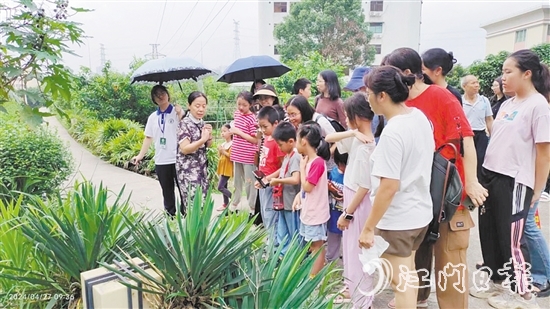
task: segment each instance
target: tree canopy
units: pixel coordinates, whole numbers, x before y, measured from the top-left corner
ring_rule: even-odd
[[[312,52],[317,51],[323,56],[341,65],[349,66],[370,64],[374,60],[375,49],[368,44],[372,36],[365,21],[360,0],[304,0],[299,2],[292,3],[289,16],[285,17],[284,22],[275,27],[275,37],[277,41],[277,49],[283,60],[295,59],[300,56],[306,56]]]
[[[83,32],[78,23],[67,20],[75,13],[88,11],[84,9],[69,7],[69,0],[45,0],[40,2],[31,0],[14,0],[7,3],[0,3],[0,14],[7,16],[6,20],[0,22],[0,32],[3,36],[0,40],[0,109],[2,109],[2,103],[10,99],[10,94],[14,92],[16,82],[24,83],[31,79],[35,79],[42,90],[54,99],[62,97],[66,99],[70,97],[71,75],[70,71],[62,62],[63,53],[73,53],[67,44],[73,43],[80,44]],[[48,98],[46,105],[50,106],[54,102]],[[32,95],[30,91],[23,91],[25,95]],[[34,112],[39,115],[38,108],[34,107]],[[24,107],[30,109],[29,105]]]

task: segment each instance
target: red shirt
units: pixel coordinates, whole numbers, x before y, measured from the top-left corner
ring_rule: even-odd
[[[427,89],[416,98],[406,101],[407,106],[420,109],[427,117],[430,121],[433,127],[435,143],[436,149],[446,143],[452,142],[456,146],[458,153],[455,164],[460,175],[462,183],[465,184],[465,176],[464,172],[463,159],[460,153],[460,138],[469,137],[474,135],[470,125],[458,100],[447,90],[441,87],[434,85],[430,85]],[[442,151],[442,155],[448,159],[454,158],[454,152],[449,146]],[[465,197],[465,191],[462,196]]]
[[[265,138],[261,151],[259,165],[259,170],[266,175],[270,175],[276,171],[281,167],[282,161],[285,155],[285,153],[281,151],[275,140],[269,136]]]

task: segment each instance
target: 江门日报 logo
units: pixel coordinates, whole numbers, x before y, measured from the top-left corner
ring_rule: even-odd
[[[436,275],[438,289],[444,291],[449,288],[453,288],[460,293],[466,293],[468,289],[468,279],[467,266],[462,263],[457,264],[447,263]],[[392,264],[387,259],[379,258],[370,261],[364,269],[371,269],[368,274],[362,276],[368,276],[373,275],[376,270],[379,275],[369,291],[358,290],[358,292],[365,296],[373,296],[381,293],[382,291],[390,286],[394,271]],[[396,289],[400,292],[404,292],[408,288],[426,288],[430,286],[430,273],[427,269],[411,270],[407,265],[399,265]],[[525,271],[527,283],[527,288],[530,292],[532,279],[530,275],[531,264],[527,263],[514,263],[511,258],[503,267],[496,272],[500,275],[506,277],[501,285],[514,293],[518,292],[519,285],[513,274],[519,271]],[[481,291],[486,291],[490,289],[490,283],[493,272],[486,265],[472,272],[472,280],[474,288]]]

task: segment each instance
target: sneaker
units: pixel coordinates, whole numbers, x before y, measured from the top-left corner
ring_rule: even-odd
[[[536,301],[536,298],[534,294],[531,294],[531,298],[529,300],[525,299],[520,295],[516,293],[512,293],[509,291],[506,293],[502,293],[499,295],[488,298],[488,304],[497,309],[515,309],[519,308],[524,309],[535,309],[540,308]]]
[[[475,286],[470,287],[469,292],[470,295],[476,298],[483,299],[487,299],[491,297],[504,293],[509,291],[500,284],[496,284],[491,281],[488,285],[490,287],[486,290],[477,289],[477,287]]]
[[[550,284],[548,281],[543,284],[533,283],[534,289],[534,291],[533,291],[536,295],[537,297],[542,298],[550,296]]]
[[[543,192],[541,195],[540,199],[538,200],[541,202],[546,202],[550,201],[550,194],[546,192]]]
[[[225,210],[227,208],[227,204],[223,204],[223,205],[217,208],[216,210],[220,212]]]

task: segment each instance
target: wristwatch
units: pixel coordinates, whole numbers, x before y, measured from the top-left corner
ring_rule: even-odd
[[[348,212],[345,210],[343,211],[344,219],[349,221],[353,220],[354,216],[353,214],[346,213]]]

